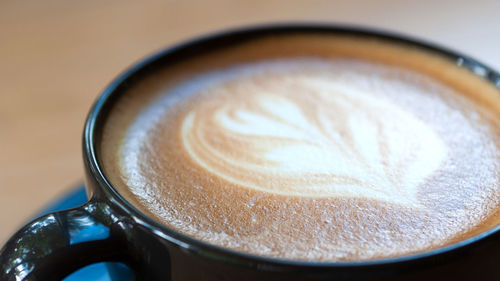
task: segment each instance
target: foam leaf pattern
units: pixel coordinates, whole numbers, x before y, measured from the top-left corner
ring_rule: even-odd
[[[181,128],[182,142],[191,159],[204,169],[231,183],[263,191],[280,194],[323,197],[328,196],[364,198],[411,206],[418,206],[417,193],[420,185],[441,166],[446,157],[447,147],[434,130],[418,118],[389,100],[376,97],[371,94],[345,84],[321,77],[290,75],[283,77],[276,74],[276,79],[262,79],[251,77],[234,85],[229,82],[217,86],[217,91],[227,91],[227,97],[196,108],[188,113],[184,119]]]

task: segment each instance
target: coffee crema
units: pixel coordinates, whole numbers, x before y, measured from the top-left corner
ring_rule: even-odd
[[[248,253],[285,259],[317,261],[360,261],[400,256],[442,247],[469,238],[498,224],[499,194],[499,157],[498,90],[487,82],[439,56],[411,47],[375,40],[343,36],[293,35],[259,39],[200,56],[160,70],[134,85],[116,104],[106,122],[101,144],[100,155],[106,175],[118,192],[140,210],[170,228],[205,242]]]

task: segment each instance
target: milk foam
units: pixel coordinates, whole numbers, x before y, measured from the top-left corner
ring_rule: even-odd
[[[380,200],[410,206],[419,205],[416,196],[418,186],[442,164],[448,151],[446,145],[432,129],[419,119],[388,100],[377,98],[356,88],[355,85],[342,83],[320,74],[332,66],[327,63],[313,60],[290,62],[275,62],[243,67],[246,71],[237,78],[239,86],[224,85],[227,79],[222,78],[217,85],[204,90],[215,97],[221,92],[229,92],[239,101],[235,103],[230,97],[215,106],[202,104],[190,111],[182,122],[182,142],[186,150],[195,162],[213,174],[239,185],[264,191],[286,195],[307,196],[351,197]],[[262,69],[266,69],[265,77],[254,77],[261,75]],[[309,71],[295,72],[299,70],[312,67]],[[228,69],[229,74],[239,69]]]
[[[119,175],[134,203],[167,226],[206,242],[251,253],[288,259],[327,260],[362,260],[406,254],[444,245],[477,227],[498,206],[498,155],[494,134],[479,113],[451,88],[416,72],[355,59],[323,59],[302,57],[246,63],[204,73],[164,89],[156,100],[143,108],[127,128],[118,145]]]

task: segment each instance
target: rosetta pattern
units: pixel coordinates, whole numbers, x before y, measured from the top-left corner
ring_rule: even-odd
[[[203,90],[203,94],[214,97],[208,102],[195,104],[186,115],[181,126],[181,139],[187,154],[199,166],[223,179],[235,184],[267,192],[298,196],[368,198],[408,206],[418,206],[417,194],[418,188],[432,173],[438,169],[446,158],[447,148],[445,144],[430,126],[387,99],[375,97],[370,93],[337,81],[332,77],[320,73],[285,71],[277,68],[264,74],[247,73],[242,77],[226,79]]]

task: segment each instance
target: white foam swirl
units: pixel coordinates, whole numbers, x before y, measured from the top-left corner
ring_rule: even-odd
[[[433,129],[407,111],[388,100],[379,98],[350,85],[329,79],[325,76],[276,69],[262,75],[243,74],[225,79],[203,91],[215,97],[211,102],[197,103],[182,121],[181,132],[182,143],[190,157],[204,169],[232,183],[272,193],[302,196],[330,196],[367,198],[411,206],[419,205],[416,196],[419,185],[439,167],[446,157],[447,147]]]

